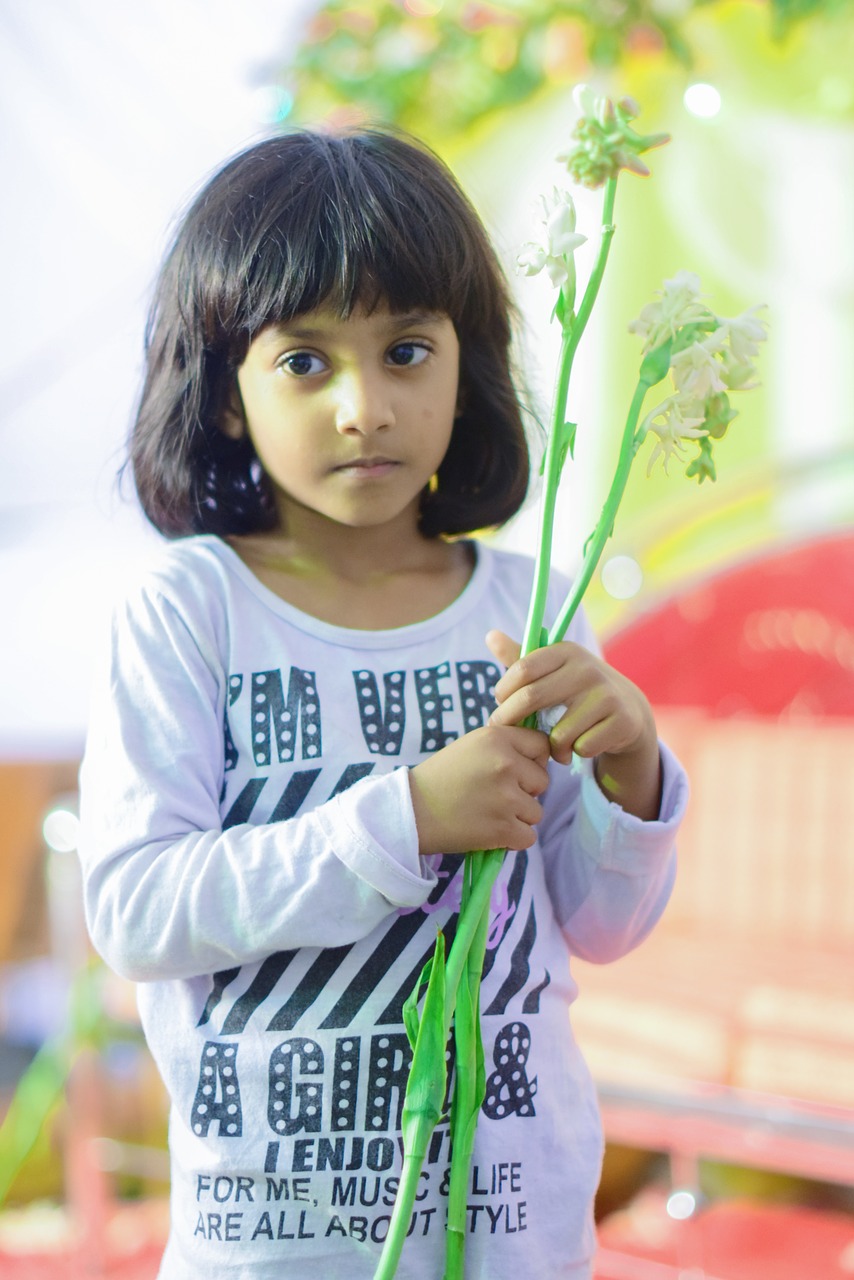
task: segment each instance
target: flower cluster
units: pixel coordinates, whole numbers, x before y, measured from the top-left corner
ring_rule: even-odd
[[[644,137],[634,132],[629,123],[640,111],[632,100],[625,98],[615,105],[609,98],[596,96],[588,86],[580,85],[574,91],[573,97],[580,115],[573,133],[578,145],[557,159],[565,164],[574,181],[592,188],[608,183],[612,193],[606,207],[612,208],[614,184],[621,168],[644,176],[650,172],[638,157],[640,153],[669,141],[669,134],[657,134]],[[576,232],[576,209],[570,192],[555,187],[550,196],[541,197],[541,222],[546,232],[540,241],[527,243],[517,257],[517,267],[524,275],[534,275],[545,269],[554,287],[561,291],[556,313],[563,320],[572,314],[576,285],[574,252],[587,238]],[[613,227],[603,227],[603,232],[612,233]]]
[[[642,153],[669,141],[669,134],[639,135],[630,125],[639,113],[639,106],[628,96],[615,104],[609,98],[596,96],[588,85],[576,86],[573,97],[580,116],[572,133],[577,145],[557,159],[565,162],[574,181],[591,189],[602,186],[609,178],[615,178],[622,168],[642,176],[648,176],[650,171],[639,157]]]
[[[658,438],[649,460],[648,472],[661,457],[665,471],[672,456],[682,460],[685,441],[699,441],[699,453],[686,469],[686,474],[701,481],[716,478],[711,441],[722,438],[737,411],[730,407],[729,392],[757,386],[755,362],[760,342],[767,338],[767,323],[757,315],[761,309],[756,306],[733,318],[717,316],[702,299],[699,276],[683,271],[665,282],[657,301],[647,304],[628,329],[642,337],[646,354],[667,350],[673,392],[647,414],[640,428],[641,438],[652,431]]]

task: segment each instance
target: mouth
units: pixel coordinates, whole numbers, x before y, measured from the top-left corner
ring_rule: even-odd
[[[366,478],[376,478],[388,474],[400,465],[397,460],[379,455],[378,456],[354,458],[337,465],[332,469],[336,473]]]

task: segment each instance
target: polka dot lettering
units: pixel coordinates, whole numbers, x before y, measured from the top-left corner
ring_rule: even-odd
[[[499,1032],[494,1045],[493,1062],[496,1069],[487,1080],[483,1111],[491,1119],[502,1119],[514,1114],[523,1117],[536,1115],[533,1100],[537,1090],[536,1076],[532,1081],[528,1080],[526,1068],[530,1049],[530,1030],[523,1022],[507,1023]]]
[[[256,765],[268,765],[277,757],[280,762],[294,760],[299,735],[296,726],[301,730],[302,758],[316,757],[322,754],[320,706],[316,686],[315,673],[292,667],[289,672],[286,697],[281,669],[253,673],[251,698],[256,726],[253,745],[254,761]]]
[[[402,1108],[412,1056],[411,1046],[405,1032],[371,1037],[371,1041],[365,1124],[370,1128],[387,1130],[400,1127]]]
[[[224,766],[226,772],[233,770],[238,762],[238,753],[229,724],[228,709],[227,707],[224,713]],[[229,676],[228,687],[228,707],[233,707],[239,698],[243,688],[243,676],[239,674],[234,674]]]
[[[237,1045],[232,1043],[220,1043],[208,1041],[202,1050],[199,1081],[191,1111],[191,1128],[194,1133],[202,1137],[207,1136],[211,1125],[218,1122],[218,1136],[234,1137],[242,1135],[242,1114],[239,1084],[236,1071]]]
[[[400,753],[405,726],[405,714],[403,695],[405,672],[397,671],[383,673],[384,700],[380,695],[377,677],[373,671],[362,669],[353,672],[353,676],[362,731],[369,750],[374,754],[395,755]]]
[[[323,1053],[319,1045],[309,1038],[296,1037],[275,1048],[270,1058],[267,1119],[271,1129],[278,1134],[291,1135],[301,1132],[313,1133],[320,1131],[322,1106],[322,1085],[311,1083],[310,1078],[322,1075],[324,1067]]]
[[[421,751],[435,751],[445,746],[459,736],[457,732],[446,729],[443,720],[444,713],[453,711],[453,701],[451,695],[442,693],[439,682],[450,677],[450,665],[446,662],[435,668],[418,669],[415,674],[415,683],[422,726]]]
[[[495,708],[494,686],[502,674],[494,663],[487,661],[471,661],[456,664],[457,676],[463,713],[464,725],[466,731],[481,727]]]

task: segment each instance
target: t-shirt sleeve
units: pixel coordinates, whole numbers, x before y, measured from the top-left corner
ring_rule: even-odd
[[[420,906],[435,883],[435,875],[420,858],[405,769],[366,778],[316,808],[283,821],[222,827],[220,803],[224,779],[223,723],[226,686],[207,618],[187,617],[161,593],[142,591],[116,612],[106,668],[95,690],[81,775],[81,853],[87,921],[95,947],[116,971],[137,981],[191,977],[259,959],[273,951],[308,946],[341,946],[365,936],[393,911]]]

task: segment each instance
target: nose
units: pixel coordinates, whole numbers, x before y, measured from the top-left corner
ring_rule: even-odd
[[[359,368],[339,376],[335,412],[335,423],[337,431],[342,434],[370,435],[395,424],[395,416],[388,385],[380,372]]]

